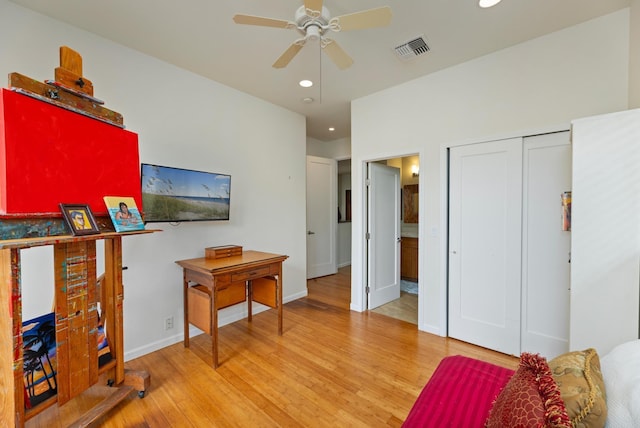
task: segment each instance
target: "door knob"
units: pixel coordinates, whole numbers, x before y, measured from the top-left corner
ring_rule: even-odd
[[[312,235],[316,233],[315,232],[309,231],[307,233],[308,235]]]

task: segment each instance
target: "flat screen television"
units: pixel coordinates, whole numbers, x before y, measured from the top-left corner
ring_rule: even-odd
[[[230,204],[230,175],[141,163],[141,184],[144,221],[149,222],[217,221],[229,220]]]

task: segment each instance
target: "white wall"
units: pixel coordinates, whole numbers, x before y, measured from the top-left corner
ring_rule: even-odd
[[[528,130],[569,123],[574,118],[627,109],[628,103],[629,37],[629,8],[450,68],[352,102],[352,144],[353,210],[352,309],[360,311],[367,307],[362,288],[364,280],[363,210],[364,202],[363,182],[364,162],[371,160],[389,158],[408,153],[420,155],[420,250],[419,273],[421,314],[418,328],[441,335],[446,335],[446,303],[445,261],[441,254],[441,240],[446,240],[442,213],[444,209],[441,192],[445,181],[441,174],[443,147],[451,143],[512,133],[522,135]]]
[[[337,267],[340,268],[345,267],[351,265],[351,240],[352,222],[338,222],[337,239]]]
[[[306,296],[305,174],[306,128],[304,117],[83,31],[24,9],[4,0],[0,0],[0,75],[17,72],[41,81],[54,78],[54,70],[59,64],[59,47],[66,44],[83,56],[84,75],[93,82],[96,97],[105,100],[105,107],[123,114],[127,129],[138,134],[141,162],[231,174],[231,220],[227,222],[201,222],[172,225],[164,223],[147,224],[147,228],[163,230],[153,234],[123,238],[123,264],[129,268],[123,274],[125,289],[124,312],[125,334],[125,358],[129,359],[182,340],[183,324],[182,273],[175,260],[204,256],[204,247],[236,243],[244,248],[291,255],[284,265],[284,301]],[[24,273],[23,282],[25,317],[51,311],[53,280],[51,248],[23,250]],[[222,311],[220,322],[224,324],[246,316],[246,306],[238,305]],[[175,328],[164,331],[164,318],[174,316]]]
[[[571,301],[569,343],[572,351],[594,347],[602,356],[618,344],[639,338],[638,321],[640,297],[640,172],[640,108],[616,113],[580,119],[572,122],[573,168],[573,177],[571,225]]]
[[[640,0],[631,0],[630,15],[630,34],[629,53],[630,57],[629,74],[629,108],[640,108],[640,79],[636,77],[640,75]]]
[[[347,159],[351,157],[351,142],[350,138],[344,138],[331,141],[321,141],[309,137],[306,144],[307,150],[307,155],[322,157],[338,160]]]

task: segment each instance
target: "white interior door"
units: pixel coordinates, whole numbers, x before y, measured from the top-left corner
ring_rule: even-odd
[[[332,159],[311,156],[307,156],[306,212],[307,218],[307,279],[334,274],[337,272],[336,242],[337,226],[337,162]]]
[[[521,352],[536,352],[548,358],[552,358],[569,350],[569,304],[571,231],[562,231],[561,198],[562,192],[571,191],[571,149],[569,131],[524,138],[523,167],[523,184],[522,301],[522,321]]]
[[[368,163],[367,208],[368,212],[367,231],[367,263],[369,292],[368,297],[368,308],[373,309],[400,297],[400,187],[400,169],[376,163]]]
[[[450,150],[449,289],[449,336],[513,355],[519,355],[520,343],[520,300],[521,242],[522,138],[517,138],[492,142],[455,147]]]

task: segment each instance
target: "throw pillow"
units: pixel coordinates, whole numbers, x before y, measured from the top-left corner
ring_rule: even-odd
[[[523,353],[520,359],[520,363],[516,372],[498,396],[495,401],[486,424],[486,428],[502,428],[506,427],[515,428],[543,427],[549,428],[572,427],[558,389],[545,358],[537,354]]]
[[[563,354],[549,361],[549,365],[554,378],[560,389],[562,398],[573,426],[577,428],[603,428],[607,417],[607,408],[605,388],[598,355],[595,349],[590,348],[583,351],[576,351]]]
[[[573,426],[577,428],[600,428],[604,426],[607,416],[606,393],[598,355],[595,349],[591,348],[583,351],[576,351],[563,354],[548,362],[554,378],[560,389],[562,398]]]

